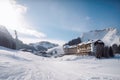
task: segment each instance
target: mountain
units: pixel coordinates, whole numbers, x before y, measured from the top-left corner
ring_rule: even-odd
[[[58,44],[55,44],[47,41],[41,41],[41,42],[37,42],[37,43],[31,43],[29,44],[30,48],[28,48],[29,50],[32,50],[32,53],[39,56],[44,56],[44,57],[51,57],[58,54],[58,51],[57,50],[52,50],[58,46]],[[57,52],[57,53],[54,54],[54,52]],[[27,49],[25,48],[25,49]],[[31,48],[31,49],[30,48]],[[50,51],[51,50],[51,51]]]
[[[95,30],[88,32],[83,33],[81,37],[82,42],[91,40],[95,40],[100,39],[104,42],[105,42],[106,45],[119,44],[120,44],[120,30],[119,30],[115,28],[105,28],[107,29],[99,30]]]
[[[20,40],[19,40],[17,36],[15,39],[14,39],[10,33],[8,31],[5,26],[0,25],[0,46],[4,46],[5,47],[19,50],[28,51],[33,51],[31,52],[37,51],[39,54],[39,51],[46,51],[51,48],[59,46],[57,45],[59,44],[50,43],[52,42],[42,41],[43,42],[32,43],[28,45],[24,43]]]
[[[37,50],[41,50],[41,49],[46,51],[48,49],[58,46],[58,44],[56,44],[46,41],[43,41],[35,43],[30,43],[31,47],[32,46]]]
[[[16,47],[15,41],[6,28],[7,27],[5,27],[1,25],[0,26],[0,46],[3,46],[9,48],[15,49]]]

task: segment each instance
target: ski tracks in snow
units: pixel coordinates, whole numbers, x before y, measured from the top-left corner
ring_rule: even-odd
[[[113,73],[116,73],[109,70],[112,69],[116,67],[116,72],[118,69],[118,74],[120,71],[118,68],[120,65],[118,61],[113,60],[112,64],[111,64],[111,62],[107,60],[102,60],[104,61],[97,60],[99,61],[92,59],[82,59],[79,61],[61,61],[53,59],[39,59],[38,57],[30,58],[31,60],[16,60],[10,58],[2,59],[1,57],[0,62],[0,80],[120,80],[119,74],[117,76]],[[101,71],[101,70],[105,70],[106,71]],[[105,62],[106,64],[106,65],[104,64]],[[113,67],[112,65],[113,64],[114,64]],[[114,66],[115,64],[117,66]],[[108,73],[110,72],[111,74]]]

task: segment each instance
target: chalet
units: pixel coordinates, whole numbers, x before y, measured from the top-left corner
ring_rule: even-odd
[[[83,55],[95,55],[95,53],[96,53],[98,48],[96,47],[104,47],[104,43],[100,40],[93,41],[92,39],[92,41],[84,42],[81,43],[73,46],[65,45],[63,47],[64,51],[66,54],[70,54]]]
[[[86,43],[82,43],[77,45],[77,52],[78,50],[77,54],[80,55],[87,55],[92,53],[93,51],[93,43],[92,42],[88,42]]]
[[[65,54],[69,55],[72,54],[77,54],[77,45],[72,46],[66,45],[63,47]]]

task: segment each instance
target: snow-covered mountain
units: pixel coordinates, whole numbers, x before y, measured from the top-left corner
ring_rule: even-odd
[[[35,47],[35,49],[39,50],[39,48],[43,48],[48,49],[58,46],[58,44],[56,44],[46,41],[40,41],[42,42],[33,43],[29,44]]]
[[[115,43],[118,44],[120,44],[120,30],[119,30],[115,28],[105,28],[107,29],[99,30],[95,30],[88,32],[83,33],[81,37],[82,43],[83,41],[94,40],[99,39],[103,40],[106,44],[107,45],[111,45]]]

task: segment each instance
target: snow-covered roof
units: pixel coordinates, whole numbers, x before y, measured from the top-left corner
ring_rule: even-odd
[[[103,43],[103,41],[96,39],[95,40],[91,40],[80,43],[77,45],[80,45],[92,43],[98,42],[99,43]],[[64,45],[63,48],[73,48],[78,46],[76,45],[71,45],[73,46],[68,45]]]
[[[97,40],[88,40],[90,41],[86,41],[79,44],[77,45],[89,44],[89,43],[93,43]]]
[[[68,46],[70,45],[66,45],[62,47],[65,48],[74,48],[78,46],[76,45]]]

